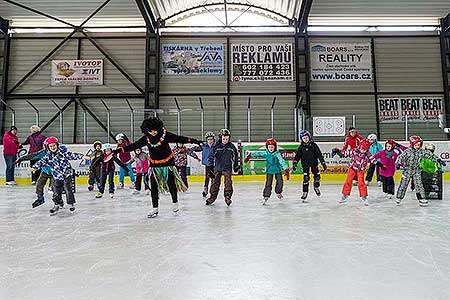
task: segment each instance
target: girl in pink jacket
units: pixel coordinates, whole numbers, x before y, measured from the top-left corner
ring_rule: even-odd
[[[383,191],[388,199],[392,199],[394,195],[395,191],[395,185],[393,177],[395,173],[396,169],[396,162],[398,155],[397,151],[394,150],[394,148],[397,144],[394,140],[390,139],[386,141],[384,150],[379,152],[374,155],[374,158],[379,159],[382,164],[384,165],[385,169],[380,169],[379,173],[381,178]]]

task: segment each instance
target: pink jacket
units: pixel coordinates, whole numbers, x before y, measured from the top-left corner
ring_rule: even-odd
[[[388,158],[387,155],[386,150],[383,150],[374,155],[374,158],[379,159],[380,159],[380,162],[384,165],[386,169],[385,170],[379,169],[379,172],[381,176],[387,177],[391,177],[395,174],[396,168],[395,164],[398,156],[398,154],[396,151],[392,151],[393,153],[391,158]]]
[[[18,138],[16,135],[12,135],[8,130],[7,132],[5,132],[3,139],[3,147],[4,145],[3,154],[6,155],[15,155],[18,153],[19,145]]]

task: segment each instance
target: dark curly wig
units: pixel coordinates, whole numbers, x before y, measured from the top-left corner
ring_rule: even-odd
[[[161,131],[163,127],[163,123],[159,118],[153,117],[152,118],[144,119],[140,127],[142,132],[142,133],[146,134],[149,132],[147,131],[155,130],[159,132]]]

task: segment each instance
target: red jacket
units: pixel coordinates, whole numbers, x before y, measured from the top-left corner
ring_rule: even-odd
[[[341,150],[341,152],[344,152],[348,150],[349,147],[351,151],[357,148],[362,140],[363,140],[363,137],[357,132],[355,136],[353,137],[349,134],[346,136],[344,144]]]
[[[3,139],[3,144],[4,148],[3,151],[4,155],[17,155],[19,147],[19,144],[17,135],[13,135],[8,131],[6,132],[5,133]]]
[[[131,154],[128,152],[120,152],[118,155],[119,158],[122,163],[127,164],[131,159]],[[128,140],[124,140],[122,144],[117,144],[117,149],[123,148],[131,144],[130,143]]]

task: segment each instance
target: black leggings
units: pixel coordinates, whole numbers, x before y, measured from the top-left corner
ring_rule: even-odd
[[[380,175],[381,180],[383,184],[382,189],[383,187],[383,192],[392,195],[394,195],[395,191],[395,185],[394,181],[393,176],[389,177],[382,176]]]
[[[159,204],[159,191],[158,184],[154,176],[154,174],[151,174],[150,179],[151,195],[153,208],[158,208]],[[172,199],[173,204],[178,202],[177,195],[177,190],[175,182],[175,176],[172,171],[168,171],[168,178],[167,183]]]

